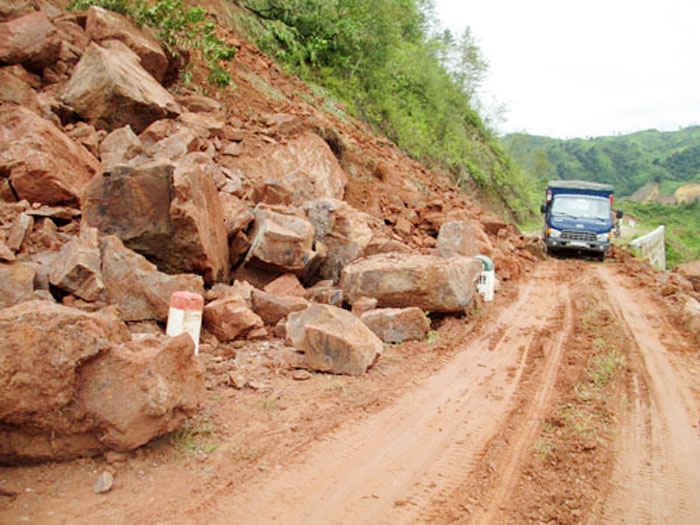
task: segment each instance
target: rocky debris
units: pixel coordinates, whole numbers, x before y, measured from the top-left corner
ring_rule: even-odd
[[[370,225],[378,226],[375,219],[368,215],[355,209],[343,201],[330,198],[323,198],[307,202],[304,206],[309,220],[315,229],[315,238],[317,242],[321,242],[327,247],[328,255],[321,263],[319,270],[319,276],[323,279],[331,279],[337,281],[344,266],[361,256],[373,237],[373,231]]]
[[[27,81],[23,78],[22,72],[27,73],[20,65],[0,67],[0,102],[12,103],[25,107],[40,116],[42,116],[42,112],[39,99],[37,93]]]
[[[686,296],[682,306],[681,318],[683,322],[696,342],[700,343],[700,302],[692,297]]]
[[[56,61],[59,55],[61,45],[56,28],[50,21],[44,11],[36,11],[0,24],[0,63],[11,64],[23,64],[32,69],[40,70]]]
[[[310,222],[296,214],[294,209],[258,205],[255,209],[255,221],[253,230],[251,234],[251,247],[246,257],[251,263],[263,269],[291,273],[302,275],[316,257],[316,253],[313,249],[314,241],[314,227]]]
[[[222,206],[225,229],[230,240],[239,232],[248,228],[254,219],[254,215],[250,208],[249,204],[245,201],[233,195],[223,192],[219,192],[219,196]]]
[[[130,342],[114,347],[101,358],[88,362],[81,370],[81,387],[78,396],[80,403],[92,417],[100,431],[98,438],[101,444],[118,451],[128,451],[144,444],[154,438],[172,431],[179,427],[188,415],[192,415],[197,409],[204,385],[203,370],[194,353],[194,343],[189,335],[183,334],[176,337],[152,337]]]
[[[412,253],[412,249],[401,241],[395,239],[391,239],[384,236],[375,234],[368,244],[365,248],[363,254],[366,257],[386,253],[406,253],[404,254]]]
[[[682,276],[689,280],[692,284],[693,288],[696,292],[700,293],[700,260],[698,260],[685,263],[680,265],[673,270],[678,273]]]
[[[270,204],[282,204],[300,206],[306,201],[324,197],[343,199],[348,178],[327,143],[315,133],[305,132],[283,144],[273,144],[261,152],[254,155],[244,154],[235,158],[229,157],[228,167],[239,170],[250,180],[256,181],[258,190],[256,200]]]
[[[312,377],[311,373],[305,370],[295,370],[292,374],[292,378],[296,381],[304,381],[308,380]]]
[[[128,341],[130,335],[113,310],[92,314],[45,301],[29,301],[0,311],[0,364],[0,462],[15,462],[21,460],[56,459],[94,453],[102,447],[97,438],[98,431],[76,401],[81,383],[81,365],[91,359],[97,359],[113,345]]]
[[[382,254],[358,260],[345,267],[342,273],[340,285],[350,303],[362,297],[375,297],[380,307],[398,307],[415,306],[424,310],[449,313],[461,311],[470,304],[475,288],[475,284],[482,270],[481,262],[477,259],[465,257],[456,257],[446,258],[424,255]]]
[[[274,325],[294,311],[304,310],[309,306],[309,302],[305,299],[301,297],[276,295],[268,292],[253,289],[252,294],[252,309],[267,325]]]
[[[23,0],[0,0],[0,20],[5,19],[13,19],[34,12],[34,7],[30,2]]]
[[[175,166],[164,160],[151,161],[136,168],[121,166],[92,180],[86,189],[83,210],[83,223],[98,228],[102,233],[117,235],[130,248],[154,261],[160,269],[170,273],[196,272],[202,274],[208,283],[227,280],[229,275],[228,245],[221,204],[212,180],[208,175],[209,159],[201,154],[194,154],[186,157]]]
[[[141,66],[159,82],[162,81],[168,66],[168,60],[157,39],[146,30],[138,28],[122,15],[96,6],[91,6],[87,12],[85,31],[92,40],[98,43],[112,39],[121,41],[125,44],[139,57]]]
[[[83,224],[96,228],[104,235],[116,235],[130,248],[148,257],[158,256],[166,252],[172,239],[172,226],[170,218],[174,166],[166,161],[160,160],[147,162],[136,168],[122,166],[93,178],[86,187],[83,199]]]
[[[384,308],[371,310],[362,314],[360,318],[381,340],[387,343],[399,343],[409,340],[421,340],[425,339],[430,329],[430,322],[424,312],[420,308],[412,307],[407,308]]]
[[[183,126],[172,120],[160,120],[150,125],[142,135],[143,140],[147,155],[156,159],[166,159],[172,161],[179,159],[190,153],[198,151],[202,144],[196,133],[190,128]],[[149,141],[149,130],[162,125],[169,128],[166,136],[154,142]]]
[[[156,262],[162,257],[162,267],[169,272],[194,272],[202,274],[207,283],[229,280],[229,248],[222,207],[216,188],[209,174],[213,166],[205,155],[196,153],[187,156],[177,164],[173,177],[172,200],[170,208],[170,217],[173,227],[173,237],[166,253],[155,257]]]
[[[101,269],[105,287],[105,296],[108,302],[118,307],[122,318],[126,321],[154,320],[163,321],[167,320],[170,297],[174,291],[186,291],[203,294],[203,282],[201,277],[191,274],[169,275],[159,272],[156,267],[142,256],[125,247],[119,238],[112,236],[107,236],[100,239]]]
[[[9,248],[6,243],[0,240],[0,261],[11,262],[15,261],[16,257],[14,251]]]
[[[103,43],[104,47],[93,42],[88,46],[63,90],[62,101],[70,106],[82,117],[97,128],[109,131],[128,125],[138,134],[151,123],[159,119],[174,116],[180,113],[180,108],[171,95],[141,66],[138,56],[119,41],[110,40]]]
[[[342,306],[345,299],[345,295],[342,289],[334,285],[332,280],[322,280],[306,290],[307,299],[317,303],[338,306]]]
[[[33,263],[21,262],[12,262],[10,263],[0,263],[0,308],[4,308],[10,306],[32,299],[34,290],[34,283],[39,266]]]
[[[276,295],[283,296],[306,297],[306,291],[299,281],[296,275],[292,274],[284,274],[268,284],[264,287],[264,291]]]
[[[95,158],[84,148],[75,143],[51,123],[25,108],[17,106],[5,106],[0,112],[0,174],[7,176],[14,192],[19,199],[48,204],[62,204],[79,205],[81,195],[85,185],[98,170],[99,165]]]
[[[240,337],[244,337],[251,331],[257,328],[262,328],[264,324],[262,319],[248,307],[246,303],[238,297],[232,296],[216,300],[208,304],[204,307],[203,318],[205,328],[211,332],[222,342],[232,340]]]
[[[224,108],[221,103],[212,98],[202,95],[194,93],[190,93],[186,94],[183,94],[176,97],[176,101],[190,112],[199,113],[211,113],[220,114],[224,113]]]
[[[449,221],[442,224],[440,228],[437,240],[437,245],[439,253],[442,257],[463,256],[473,256],[479,254],[479,249],[476,242],[476,237],[474,228],[470,223],[463,221]]]
[[[100,247],[99,249],[98,233],[95,228],[84,228],[79,237],[75,238],[63,246],[59,254],[54,260],[49,278],[52,285],[87,301],[93,301],[97,299],[105,288],[101,272]]]
[[[102,494],[108,492],[112,489],[114,480],[113,474],[108,471],[103,471],[98,477],[93,486],[93,490],[95,494]]]
[[[333,306],[313,304],[306,310],[290,314],[286,325],[287,337],[293,346],[305,354],[305,367],[314,370],[340,374],[361,375],[383,354],[383,343],[360,320],[349,312]]]
[[[352,313],[359,317],[366,312],[373,310],[377,307],[378,302],[376,298],[365,297],[361,297],[353,302],[352,307]]]
[[[116,129],[107,135],[101,143],[99,147],[99,154],[103,172],[109,173],[115,170],[116,167],[123,164],[135,166],[145,161],[144,154],[144,146],[139,138],[133,131],[129,125]]]

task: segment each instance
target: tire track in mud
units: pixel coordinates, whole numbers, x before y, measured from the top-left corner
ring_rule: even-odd
[[[615,274],[610,268],[601,267],[598,272],[607,289],[614,310],[634,342],[635,366],[628,410],[623,419],[621,432],[617,443],[618,457],[611,482],[613,489],[604,506],[604,521],[610,523],[700,523],[700,436],[697,429],[698,403],[692,394],[692,383],[698,381],[697,370],[680,370],[673,365],[676,357],[669,351],[671,347],[663,341],[679,341],[679,337],[669,322],[657,328],[658,320],[643,312],[654,312],[654,306],[642,291],[630,289],[621,283],[624,278]],[[687,359],[680,366],[687,366]],[[666,332],[661,336],[661,327]]]
[[[552,285],[563,278],[556,262],[547,262],[540,265],[522,291],[517,301],[506,308],[498,318],[495,328],[473,341],[437,372],[382,411],[359,422],[349,423],[292,460],[280,471],[251,481],[236,494],[219,494],[210,508],[190,511],[188,517],[213,523],[255,522],[260,523],[406,523],[432,520],[431,515],[421,514],[461,485],[470,474],[477,461],[479,452],[498,431],[511,411],[511,402],[528,361],[528,350],[544,331],[560,321],[559,306],[565,301]]]
[[[571,335],[573,327],[573,313],[569,288],[560,291],[561,298],[559,300],[563,307],[563,323],[556,338],[545,347],[546,360],[540,383],[534,398],[527,410],[524,423],[510,440],[513,444],[509,449],[503,466],[498,473],[498,483],[491,493],[488,506],[484,512],[477,512],[469,519],[473,523],[484,524],[497,522],[496,517],[500,509],[504,504],[508,495],[513,491],[518,480],[522,463],[527,457],[533,443],[536,439],[548,410],[554,389],[558,371],[561,365],[565,342]]]

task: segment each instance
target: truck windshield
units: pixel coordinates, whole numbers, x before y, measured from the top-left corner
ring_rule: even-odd
[[[555,195],[552,205],[551,210],[552,215],[568,216],[570,217],[606,220],[610,219],[610,207],[609,200],[605,198],[583,196],[579,195]]]

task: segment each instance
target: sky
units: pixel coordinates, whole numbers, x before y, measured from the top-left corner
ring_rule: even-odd
[[[700,123],[700,0],[435,0],[436,13],[443,26],[459,35],[468,25],[490,67],[479,96],[487,109],[505,105],[504,122],[493,121],[500,133],[521,132],[560,138],[589,137],[623,134],[646,129],[673,130]]]

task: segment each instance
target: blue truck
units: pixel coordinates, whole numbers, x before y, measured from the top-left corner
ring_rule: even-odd
[[[541,211],[544,215],[544,240],[548,254],[565,250],[583,252],[595,255],[602,261],[608,253],[616,221],[622,217],[622,211],[613,212],[614,193],[612,185],[576,180],[557,180],[548,182],[545,197],[545,202],[541,207]]]

